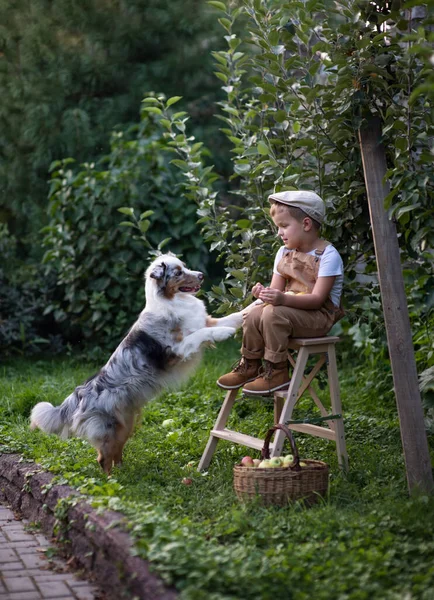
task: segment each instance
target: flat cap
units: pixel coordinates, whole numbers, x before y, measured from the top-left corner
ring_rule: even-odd
[[[321,224],[325,217],[325,202],[315,192],[309,191],[301,191],[285,191],[272,194],[268,197],[268,201],[273,201],[298,208],[305,212],[310,217]]]

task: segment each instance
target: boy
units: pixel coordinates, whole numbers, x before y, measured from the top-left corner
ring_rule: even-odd
[[[343,316],[343,311],[340,307],[343,279],[343,264],[340,255],[332,245],[319,237],[319,230],[325,215],[324,201],[316,193],[309,191],[287,191],[273,194],[268,197],[271,204],[270,214],[284,244],[276,254],[271,285],[267,288],[258,282],[252,289],[252,293],[258,300],[244,311],[243,328],[242,358],[232,372],[220,377],[216,384],[225,389],[235,389],[243,386],[243,393],[261,395],[270,393],[287,386],[290,380],[287,363],[288,339],[295,337],[321,337],[327,334],[335,322]]]

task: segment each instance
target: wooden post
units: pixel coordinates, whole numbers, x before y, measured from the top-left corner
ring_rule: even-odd
[[[405,461],[408,486],[410,492],[419,490],[432,493],[434,486],[417,373],[406,297],[401,266],[397,234],[395,224],[388,217],[384,207],[384,200],[389,191],[389,185],[384,181],[387,167],[384,148],[381,143],[381,122],[377,117],[368,118],[367,125],[359,130],[359,136],[376,257],[381,295],[399,419]]]

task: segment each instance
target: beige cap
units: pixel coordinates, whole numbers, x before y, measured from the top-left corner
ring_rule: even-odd
[[[325,217],[325,202],[315,192],[309,191],[285,191],[272,194],[268,198],[269,201],[275,201],[290,206],[299,208],[310,217],[319,223],[322,223]]]

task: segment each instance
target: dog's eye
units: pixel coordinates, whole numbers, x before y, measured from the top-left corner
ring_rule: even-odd
[[[178,277],[182,275],[182,271],[178,270],[177,272],[176,270],[175,276]]]

